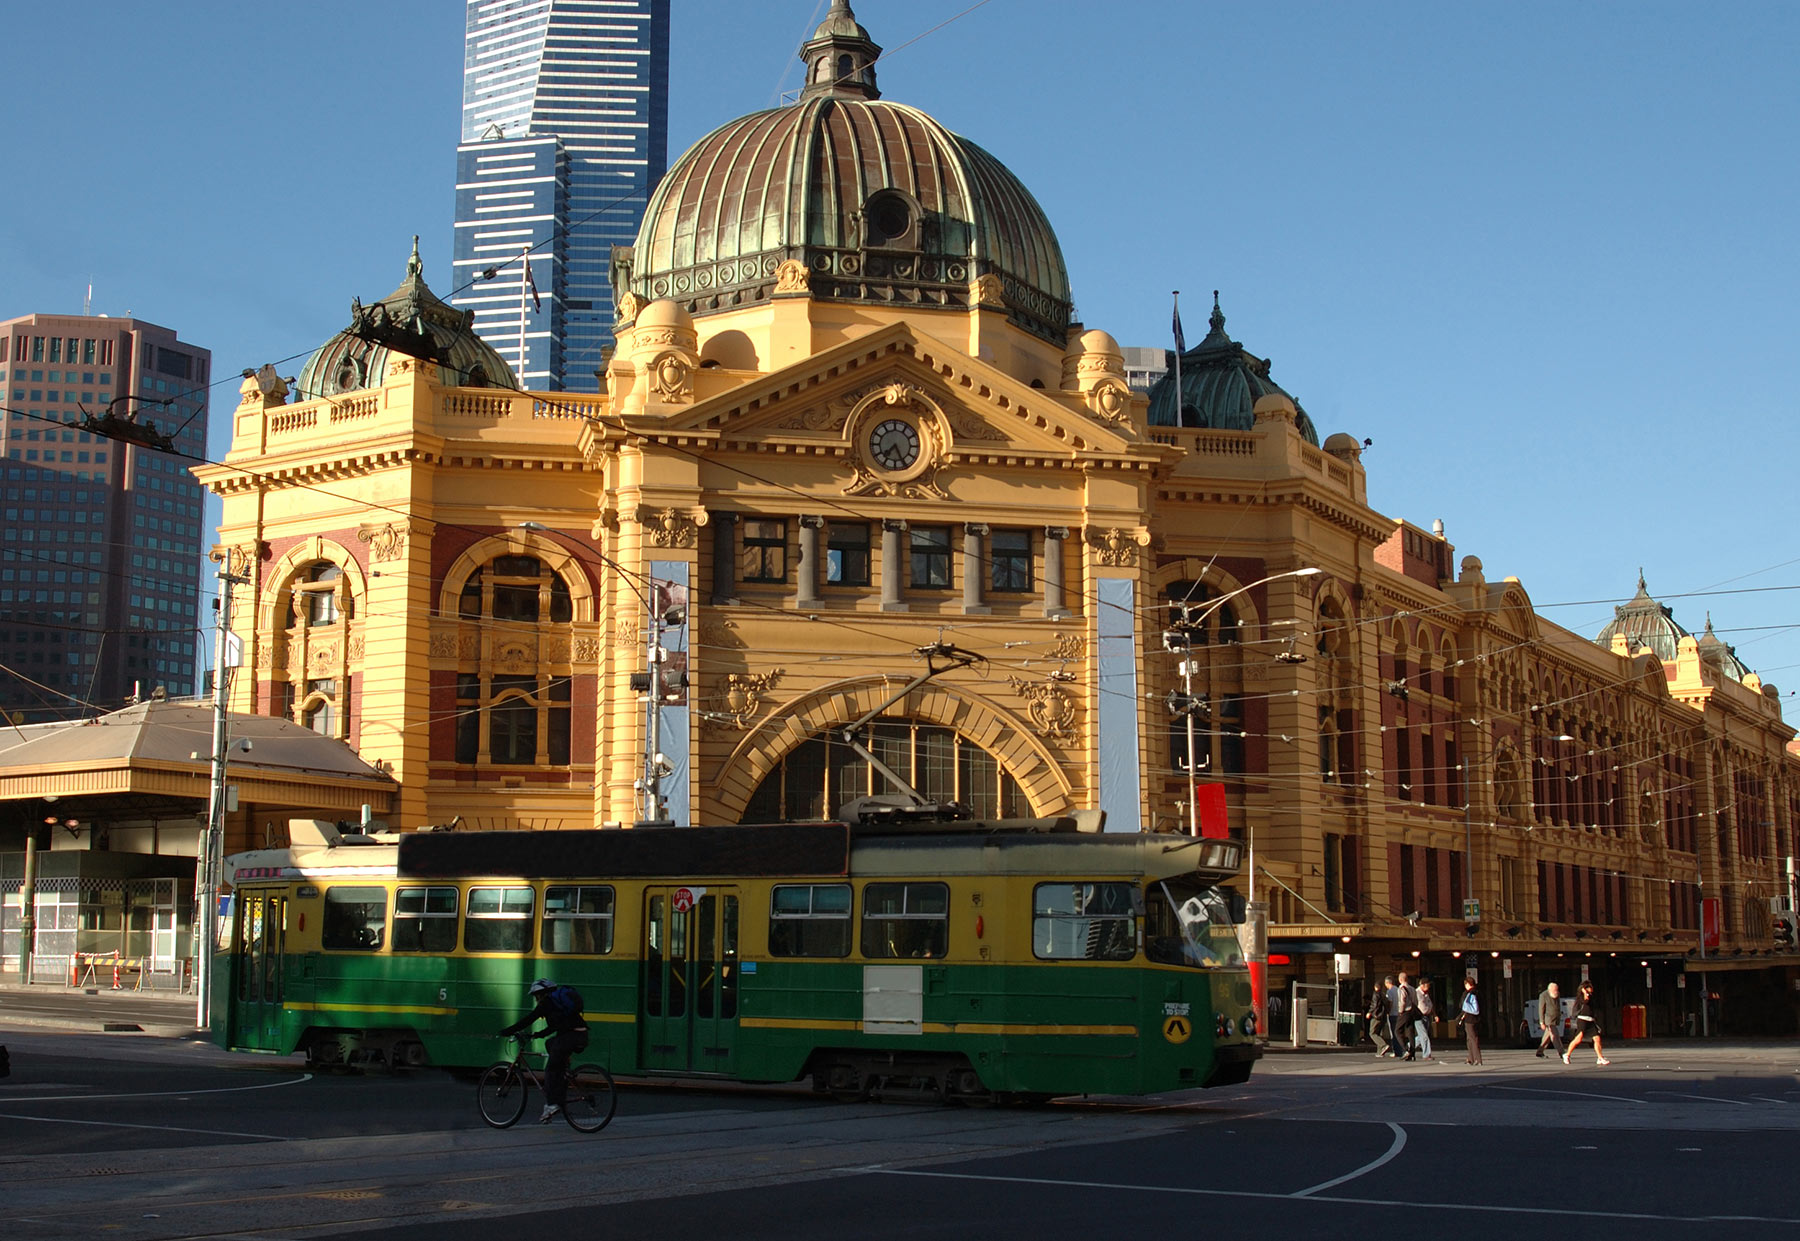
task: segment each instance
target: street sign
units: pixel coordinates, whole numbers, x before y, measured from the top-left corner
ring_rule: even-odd
[[[1480,920],[1481,915],[1480,900],[1473,898],[1463,900],[1463,921],[1468,922],[1476,922]]]

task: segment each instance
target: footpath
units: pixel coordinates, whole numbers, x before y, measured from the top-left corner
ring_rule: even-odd
[[[0,982],[0,1029],[55,1029],[96,1033],[141,1033],[172,1037],[194,1036],[197,1029],[197,1001],[192,993],[113,990],[107,985],[78,987],[54,984],[22,984],[15,981]]]

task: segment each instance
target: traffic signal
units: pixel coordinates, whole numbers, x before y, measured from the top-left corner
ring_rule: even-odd
[[[1775,948],[1785,950],[1793,950],[1796,946],[1796,914],[1791,911],[1775,913],[1773,920],[1773,935]]]

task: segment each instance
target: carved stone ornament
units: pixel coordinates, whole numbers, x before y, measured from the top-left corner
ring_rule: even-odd
[[[309,650],[308,661],[309,672],[315,677],[336,667],[340,663],[339,646],[335,641],[314,647]]]
[[[993,273],[985,273],[976,277],[970,284],[970,300],[972,305],[996,308],[1005,308],[1004,286],[1000,277]]]
[[[764,697],[783,676],[786,670],[777,668],[761,674],[733,673],[726,675],[724,687],[708,698],[708,710],[703,716],[703,724],[718,728],[743,729],[762,709]]]
[[[381,526],[362,526],[357,531],[358,540],[369,545],[371,562],[384,563],[402,559],[406,552],[408,533],[407,525],[391,522]]]
[[[1031,681],[1017,677],[1009,679],[1013,689],[1026,700],[1028,712],[1037,730],[1048,739],[1064,742],[1074,740],[1080,705],[1067,687],[1074,675],[1059,671],[1043,681]]]
[[[615,306],[615,324],[620,325],[627,325],[634,322],[646,303],[643,299],[634,293],[628,291],[619,296]]]
[[[1056,633],[1049,654],[1052,659],[1068,662],[1078,661],[1086,657],[1086,640],[1082,635],[1075,633]]]
[[[850,416],[850,405],[841,401],[835,401],[828,404],[810,407],[772,424],[772,429],[822,431],[840,431]]]
[[[1130,418],[1130,392],[1126,384],[1113,379],[1097,382],[1086,394],[1090,408],[1100,416],[1114,422],[1124,422]]]
[[[534,643],[515,640],[496,644],[493,657],[496,665],[512,668],[535,667],[538,661]]]
[[[1008,437],[1002,432],[988,423],[971,415],[962,414],[953,418],[952,423],[955,439],[959,441],[1005,441]]]
[[[262,642],[257,645],[256,656],[256,668],[267,670],[272,666],[273,642]]]
[[[649,373],[653,390],[661,400],[671,403],[685,403],[693,398],[693,368],[685,357],[678,352],[670,351],[658,355],[650,364]]]
[[[727,649],[742,649],[745,645],[744,641],[737,635],[735,622],[725,620],[711,619],[700,622],[698,632],[699,642],[704,647]]]
[[[776,269],[776,277],[775,294],[797,294],[810,292],[810,270],[805,263],[793,259],[789,259],[782,262]]]
[[[430,634],[428,653],[431,659],[450,659],[456,656],[458,647],[456,630],[452,629],[438,629]]]
[[[353,663],[361,661],[364,655],[365,647],[364,636],[356,635],[349,640],[348,647],[348,659]]]
[[[850,496],[873,495],[915,499],[948,500],[953,498],[934,482],[939,463],[934,459],[917,478],[901,480],[886,478],[872,472],[860,463],[853,463],[853,478],[843,493]]]
[[[683,548],[695,546],[697,523],[693,517],[674,508],[654,509],[639,507],[633,515],[633,520],[644,527],[650,540],[655,546],[667,548]]]
[[[572,651],[573,663],[583,665],[593,663],[599,659],[600,645],[598,639],[592,636],[582,636],[575,639]]]
[[[618,620],[615,626],[615,646],[634,651],[641,646],[640,631],[635,617],[627,617]]]
[[[1097,558],[1102,565],[1117,567],[1133,566],[1137,563],[1142,548],[1150,543],[1148,532],[1142,530],[1134,532],[1118,528],[1100,529],[1090,527],[1087,532],[1089,544],[1095,549]]]

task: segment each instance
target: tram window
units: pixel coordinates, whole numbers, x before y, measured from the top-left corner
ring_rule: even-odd
[[[528,887],[473,888],[469,891],[464,933],[464,950],[471,952],[526,953],[531,948],[531,919],[534,907],[534,891]]]
[[[1064,960],[1127,960],[1135,955],[1134,889],[1126,883],[1062,883],[1038,884],[1034,891],[1033,948],[1037,958]]]
[[[332,886],[325,891],[321,946],[328,950],[371,950],[380,948],[385,938],[386,922],[386,891],[379,887]]]
[[[456,947],[457,888],[446,886],[400,888],[396,893],[393,950],[397,952],[451,952]]]
[[[773,889],[768,943],[770,956],[840,958],[849,955],[851,947],[851,890],[848,884],[822,884],[818,885],[779,885]]]
[[[553,886],[546,888],[540,946],[545,953],[598,955],[612,952],[614,889],[609,886]]]
[[[871,958],[935,958],[947,956],[948,942],[948,888],[944,883],[869,883],[863,892],[862,955]]]

